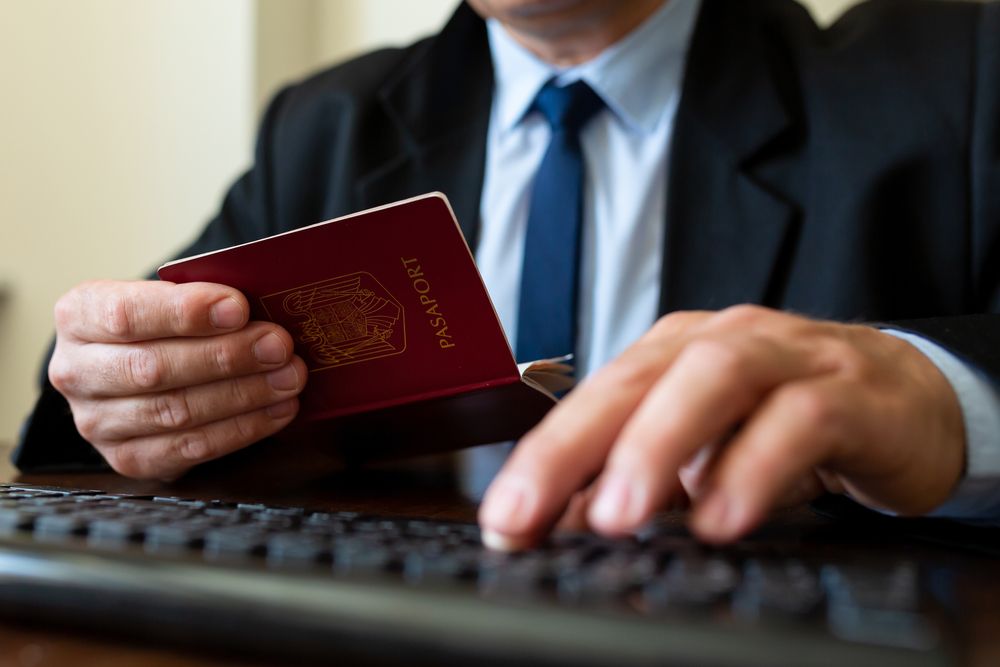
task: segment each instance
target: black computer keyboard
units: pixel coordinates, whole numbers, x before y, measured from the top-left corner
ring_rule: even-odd
[[[748,542],[723,550],[704,548],[678,529],[653,527],[632,539],[612,540],[585,534],[557,535],[537,550],[507,555],[482,548],[476,524],[164,497],[137,496],[14,484],[0,486],[0,606],[8,616],[43,619],[261,655],[323,661],[334,655],[381,663],[436,664],[453,660],[483,664],[651,665],[674,664],[737,665],[935,665],[951,663],[949,617],[929,593],[931,575],[913,562],[890,558],[832,558],[822,549],[797,553],[768,541]]]

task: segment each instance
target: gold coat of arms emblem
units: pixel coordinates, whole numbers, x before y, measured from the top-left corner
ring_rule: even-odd
[[[284,315],[280,320],[291,319],[289,331],[295,338],[301,353],[305,352],[314,370],[346,365],[400,354],[406,348],[404,309],[381,284],[368,272],[359,272],[267,296],[262,299],[266,310],[273,315],[276,309]]]

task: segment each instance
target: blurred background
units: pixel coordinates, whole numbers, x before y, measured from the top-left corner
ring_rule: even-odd
[[[62,293],[80,281],[97,278],[131,279],[145,274],[185,244],[214,213],[227,186],[249,166],[256,121],[268,98],[284,83],[367,50],[383,45],[402,44],[440,28],[459,0],[0,0],[0,323],[0,448],[15,441],[20,424],[34,402],[39,362],[52,332],[52,305]],[[805,2],[821,21],[828,22],[856,0],[809,0]]]

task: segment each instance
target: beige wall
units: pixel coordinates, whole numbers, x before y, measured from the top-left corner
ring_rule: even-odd
[[[377,45],[403,43],[439,28],[458,0],[0,0],[0,261],[0,336],[0,442],[11,441],[34,398],[34,374],[51,330],[51,308],[60,293],[87,278],[131,278],[142,274],[190,238],[214,211],[226,186],[249,162],[254,123],[261,104],[280,83]],[[813,0],[817,14],[826,19],[851,0]]]
[[[290,78],[297,78],[325,65],[343,60],[379,46],[405,44],[416,38],[436,31],[454,10],[460,0],[257,0],[258,12],[257,36],[258,48],[257,94],[259,106],[263,105],[280,85]]]
[[[860,0],[799,0],[809,7],[812,12],[821,23],[828,23],[833,20],[846,9]]]
[[[253,6],[243,0],[0,0],[0,251],[0,278],[9,292],[0,309],[0,441],[10,441],[33,400],[35,371],[50,334],[52,304],[68,287],[86,278],[128,278],[140,275],[196,231],[215,206],[226,182],[248,163],[253,122]]]

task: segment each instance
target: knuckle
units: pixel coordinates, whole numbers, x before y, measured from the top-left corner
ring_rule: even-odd
[[[825,434],[834,434],[840,432],[844,418],[844,413],[839,403],[831,398],[829,394],[809,387],[801,387],[787,390],[786,397],[790,404],[791,409],[801,416],[812,428],[815,432]]]
[[[863,378],[878,370],[874,368],[874,363],[849,340],[837,338],[832,338],[827,343],[827,353],[841,374],[854,378]]]
[[[125,295],[115,294],[107,298],[99,310],[99,320],[106,333],[114,339],[128,339],[133,331],[133,315],[131,302]]]
[[[220,342],[206,344],[204,351],[206,357],[205,362],[207,366],[214,369],[219,373],[220,377],[231,377],[236,373],[238,365],[236,361],[236,356],[231,346]]]
[[[242,409],[246,409],[255,405],[257,396],[248,379],[242,378],[232,380],[228,384],[228,397],[230,405]]]
[[[181,459],[187,462],[194,463],[198,463],[212,458],[212,448],[210,440],[204,430],[195,430],[177,436],[174,448]]]
[[[188,427],[193,422],[193,415],[185,390],[178,390],[159,395],[152,400],[151,411],[151,418],[159,427],[170,430],[174,430]]]
[[[76,309],[75,304],[77,297],[77,292],[73,290],[61,296],[56,302],[53,309],[54,320],[58,331],[64,330],[74,322]]]
[[[769,309],[755,304],[739,304],[724,309],[718,312],[713,319],[716,325],[722,327],[738,328],[754,326],[762,319],[768,316],[771,312]]]
[[[54,314],[70,322],[79,314],[80,308],[93,302],[98,294],[103,290],[107,282],[102,280],[91,280],[78,283],[60,296],[54,307]]]
[[[638,389],[643,390],[649,387],[661,374],[659,364],[649,363],[647,359],[641,358],[637,355],[631,355],[627,357],[621,357],[605,366],[595,377],[599,377],[604,387],[613,387],[618,391],[624,390],[626,391]]]
[[[167,318],[170,322],[173,331],[181,333],[189,332],[197,328],[197,324],[205,307],[192,295],[188,294],[184,294],[178,298],[173,299],[168,306]]]
[[[684,313],[681,311],[676,311],[665,315],[657,319],[649,333],[658,334],[668,334],[676,330],[683,319]]]
[[[73,415],[74,423],[79,434],[87,441],[94,444],[98,441],[98,430],[102,421],[94,410],[77,407],[72,409]]]
[[[135,478],[142,478],[146,476],[145,472],[145,468],[138,454],[136,447],[128,445],[123,445],[102,450],[101,452],[106,461],[115,472],[126,477]]]
[[[267,433],[264,424],[264,420],[259,413],[241,415],[234,420],[234,441],[240,445],[244,445],[252,443],[264,437]]]
[[[682,354],[685,359],[701,368],[706,368],[725,376],[741,376],[746,373],[748,361],[746,354],[740,347],[729,342],[713,338],[700,338],[689,343]]]
[[[76,387],[79,381],[79,373],[76,365],[69,362],[65,355],[58,352],[52,357],[48,367],[48,377],[51,384],[58,390],[64,393],[71,390]]]
[[[697,311],[674,311],[659,318],[653,325],[647,335],[657,339],[674,335],[685,330],[701,321],[704,317],[704,313]]]
[[[151,389],[160,385],[164,375],[163,361],[158,354],[148,347],[135,347],[126,352],[122,358],[120,372],[126,383],[141,389]]]

